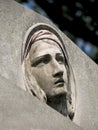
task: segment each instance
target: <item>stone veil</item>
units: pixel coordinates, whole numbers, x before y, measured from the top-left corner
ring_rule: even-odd
[[[25,8],[18,3],[12,0],[1,0],[0,3],[0,129],[5,130],[11,130],[9,129],[16,130],[56,130],[97,130],[98,128],[98,66],[83,52],[63,33],[48,19],[31,10]],[[69,108],[72,106],[71,111],[73,111],[74,115],[72,120],[64,116],[50,107],[44,102],[42,102],[34,96],[30,94],[26,86],[26,75],[24,70],[25,66],[24,66],[23,62],[26,57],[24,57],[25,53],[25,49],[26,41],[30,33],[32,33],[32,26],[38,30],[40,26],[41,27],[49,28],[48,31],[52,31],[57,37],[62,49],[64,55],[67,61],[68,66],[71,71],[69,72],[71,83],[68,92],[70,93],[68,94]]]
[[[34,85],[35,80],[30,79],[30,75],[32,74],[27,74],[27,70],[25,69],[28,69],[24,66],[26,66],[25,63],[26,62],[25,59],[27,56],[30,50],[31,46],[33,46],[33,44],[37,44],[38,43],[34,43],[41,40],[45,40],[49,42],[49,40],[54,44],[56,43],[62,51],[62,54],[63,52],[65,62],[64,62],[67,67],[67,75],[68,79],[67,88],[67,98],[66,96],[67,102],[67,107],[69,112],[67,113],[69,113],[69,117],[72,119],[75,113],[75,105],[76,105],[75,101],[76,95],[75,80],[72,68],[70,62],[69,64],[69,60],[66,48],[63,40],[60,35],[56,30],[56,29],[51,26],[51,25],[44,23],[38,23],[36,24],[35,24],[29,28],[25,36],[22,47],[22,57],[21,59],[23,71],[25,79],[24,80],[26,83],[26,87],[29,92],[31,88],[32,92],[33,90],[34,95],[36,95],[36,97],[45,102],[46,96],[39,86],[35,83]],[[33,83],[28,83],[28,82],[32,82]],[[34,84],[33,86],[31,85]]]

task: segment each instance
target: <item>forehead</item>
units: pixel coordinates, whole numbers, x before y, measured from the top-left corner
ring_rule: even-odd
[[[62,53],[60,47],[56,44],[58,43],[51,43],[50,41],[50,44],[44,41],[37,41],[37,42],[33,44],[31,48],[30,53],[33,57],[41,56],[42,55],[49,54]]]

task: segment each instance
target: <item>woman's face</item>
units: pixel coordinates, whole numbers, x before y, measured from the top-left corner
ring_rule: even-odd
[[[33,77],[34,76],[38,84],[45,92],[48,98],[49,97],[55,96],[59,95],[64,94],[67,92],[67,86],[68,82],[67,75],[67,71],[66,69],[63,55],[60,49],[57,45],[50,44],[45,42],[46,41],[39,41],[33,44],[30,50],[29,56],[30,60],[31,73]]]

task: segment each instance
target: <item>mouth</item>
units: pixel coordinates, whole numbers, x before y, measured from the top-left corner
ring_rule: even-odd
[[[60,87],[64,86],[64,82],[65,83],[63,79],[58,79],[54,84],[59,87]]]

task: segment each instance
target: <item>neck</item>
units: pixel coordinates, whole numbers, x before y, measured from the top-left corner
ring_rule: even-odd
[[[68,114],[67,109],[66,97],[65,93],[64,95],[59,95],[54,97],[48,98],[47,99],[47,104],[59,112],[65,116],[69,115]]]

